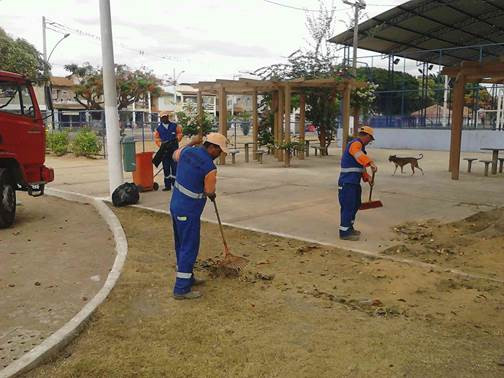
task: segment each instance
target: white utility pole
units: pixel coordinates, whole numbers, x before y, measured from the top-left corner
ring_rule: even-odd
[[[442,124],[445,128],[448,124],[448,93],[449,79],[447,75],[445,75],[444,86],[443,106],[442,117]]]
[[[43,40],[43,57],[45,64],[44,69],[44,73],[47,74],[47,49],[46,30],[46,20],[44,15],[42,18],[42,22]]]
[[[343,0],[343,4],[344,3],[353,7],[354,8],[353,31],[353,53],[352,70],[355,77],[357,70],[357,60],[358,38],[358,31],[359,19],[360,11],[365,9],[366,5],[364,0],[358,0],[353,3],[347,0]]]
[[[114,60],[112,30],[111,21],[110,0],[99,0],[100,12],[101,42],[102,50],[103,72],[103,82],[105,105],[105,112],[108,158],[109,186],[110,196],[116,188],[123,183],[123,169],[121,157],[120,138],[117,104],[116,82]]]
[[[147,97],[148,103],[148,119],[149,127],[151,127],[152,117],[152,109],[151,98],[151,94],[149,90]]]

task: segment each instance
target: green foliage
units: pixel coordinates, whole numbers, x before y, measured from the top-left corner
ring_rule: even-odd
[[[189,136],[197,135],[199,133],[200,129],[198,113],[196,107],[193,103],[188,102],[184,104],[183,111],[176,112],[178,123],[182,128],[184,135]],[[203,135],[207,134],[211,131],[212,125],[211,118],[204,111],[202,123]]]
[[[90,157],[99,154],[101,150],[101,142],[95,133],[91,130],[87,128],[82,128],[76,135],[72,143],[72,151],[75,156],[81,156]]]
[[[401,114],[402,109],[406,115],[413,112],[423,107],[420,92],[421,87],[417,78],[407,73],[397,72],[392,73],[385,69],[379,68],[374,68],[362,67],[357,69],[357,77],[363,80],[376,84],[375,94],[376,98],[371,105],[371,109],[380,114]],[[426,105],[427,107],[433,103],[430,99]]]
[[[116,65],[116,78],[118,110],[125,109],[133,103],[146,98],[149,91],[152,96],[159,96],[162,91],[160,86],[161,82],[152,72],[144,67],[140,69],[132,70],[125,65]],[[94,67],[88,63],[85,63],[81,66],[70,64],[65,66],[65,69],[70,72],[78,78],[80,82],[75,88],[76,100],[87,109],[98,110],[103,109],[103,89],[102,72],[101,68]]]
[[[249,134],[250,130],[251,127],[250,122],[241,122],[240,125],[240,127],[242,131],[243,135],[247,136]]]
[[[69,143],[69,139],[68,132],[64,131],[62,132],[51,132],[47,134],[47,146],[54,154],[58,156],[62,156],[68,152]]]
[[[23,39],[14,39],[7,35],[4,30],[0,27],[0,70],[18,73],[24,75],[32,80],[40,82],[45,80],[44,71],[45,64],[41,55],[33,45]]]
[[[334,8],[326,6],[324,2],[319,1],[319,11],[313,14],[308,14],[306,24],[312,40],[307,50],[299,50],[290,55],[287,63],[277,64],[257,69],[254,73],[264,79],[288,80],[301,78],[310,79],[329,78],[337,80],[342,79],[346,75],[336,63],[338,59],[335,45],[327,42],[334,34],[334,27],[335,13]],[[329,146],[335,135],[337,128],[337,119],[340,114],[339,104],[340,100],[340,94],[332,88],[321,88],[311,89],[307,88],[304,93],[306,100],[306,117],[316,126],[321,146]],[[292,105],[299,103],[297,99]],[[273,121],[268,125],[272,127]]]

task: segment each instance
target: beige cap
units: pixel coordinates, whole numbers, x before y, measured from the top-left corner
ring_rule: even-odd
[[[167,111],[162,111],[160,114],[160,118],[167,116],[169,116],[169,112]]]
[[[206,137],[205,141],[213,144],[218,145],[225,154],[228,154],[227,142],[227,138],[223,135],[219,133],[211,133],[206,136]]]

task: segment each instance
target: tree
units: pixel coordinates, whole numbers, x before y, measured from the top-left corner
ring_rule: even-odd
[[[200,130],[198,113],[195,104],[188,102],[184,104],[183,110],[176,113],[177,115],[178,123],[182,128],[184,135],[188,136],[192,136],[198,134]],[[202,124],[203,128],[203,135],[208,134],[211,130],[212,126],[212,122],[209,116],[206,112],[203,112],[203,120]]]
[[[333,26],[335,15],[335,7],[326,7],[324,3],[319,1],[319,11],[312,14],[307,13],[306,20],[306,26],[311,37],[308,49],[296,51],[288,57],[288,62],[283,64],[276,64],[258,69],[254,73],[263,79],[284,80],[299,78],[311,79],[320,78],[338,78],[343,76],[337,61],[335,45],[328,42],[329,38],[333,35]],[[335,135],[337,128],[337,120],[339,113],[340,94],[333,89],[320,88],[316,89],[306,89],[304,93],[306,100],[306,117],[316,126],[321,146],[329,146]],[[268,112],[268,119],[261,123],[264,125],[271,124],[271,114]],[[265,136],[269,134],[262,131]],[[296,102],[294,98],[293,106]]]
[[[153,96],[159,96],[162,92],[160,85],[161,81],[149,70],[144,67],[136,70],[132,70],[125,65],[116,65],[116,81],[118,110],[125,109],[130,105],[142,99],[146,98],[148,91]],[[99,110],[103,109],[103,92],[102,69],[94,67],[88,63],[84,63],[81,67],[76,64],[65,65],[65,69],[70,72],[79,79],[79,83],[75,88],[75,99],[88,110]]]
[[[417,78],[407,73],[399,72],[391,72],[387,70],[379,68],[361,67],[357,69],[357,78],[375,84],[376,88],[375,94],[376,98],[371,106],[372,110],[377,113],[390,115],[401,114],[409,114],[421,108],[422,106],[420,91],[420,86]]]
[[[34,46],[27,41],[21,38],[15,39],[12,38],[0,27],[0,70],[18,73],[24,75],[30,79],[36,81],[41,82],[46,80],[44,73],[44,68],[50,69],[45,63],[41,55]]]

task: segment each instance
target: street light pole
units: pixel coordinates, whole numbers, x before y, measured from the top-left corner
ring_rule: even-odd
[[[112,30],[111,21],[110,0],[99,0],[100,12],[101,44],[102,49],[103,71],[103,83],[105,106],[106,129],[108,156],[109,190],[110,196],[116,188],[123,183],[123,170],[121,158],[121,154],[117,102],[116,82],[114,60]]]
[[[47,76],[48,70],[47,49],[46,30],[46,20],[44,15],[42,18],[43,43],[43,50],[44,68],[44,72],[45,76]]]

